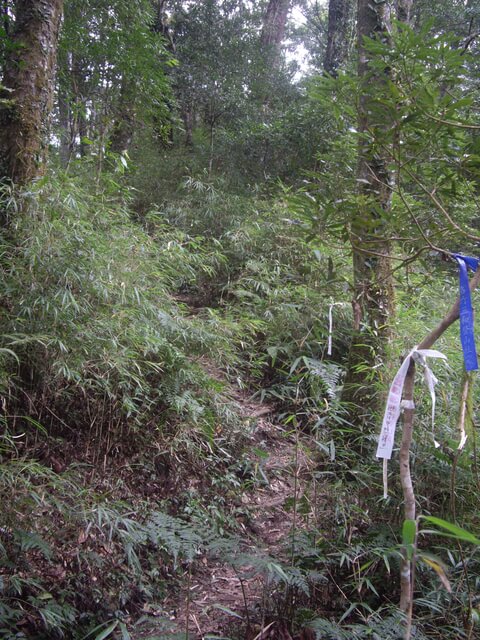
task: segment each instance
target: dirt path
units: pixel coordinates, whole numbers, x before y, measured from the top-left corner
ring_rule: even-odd
[[[254,437],[269,453],[262,466],[265,483],[241,494],[241,499],[249,518],[241,524],[242,533],[238,545],[245,559],[228,561],[205,556],[195,563],[192,573],[186,575],[184,592],[169,596],[163,604],[163,613],[168,612],[170,631],[166,629],[165,622],[150,620],[139,638],[147,640],[187,637],[191,640],[205,640],[209,638],[244,638],[248,640],[272,638],[287,640],[291,638],[287,631],[280,628],[278,622],[270,622],[264,618],[266,600],[271,594],[271,587],[267,586],[266,572],[248,565],[248,557],[263,557],[263,564],[289,562],[292,530],[302,527],[304,523],[293,507],[296,495],[297,503],[303,494],[312,464],[296,436],[273,422],[273,407],[252,400],[245,392],[230,387],[229,393],[241,416],[256,423]],[[209,366],[208,375],[219,378],[221,374]]]

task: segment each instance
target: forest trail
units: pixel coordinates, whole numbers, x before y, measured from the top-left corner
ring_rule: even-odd
[[[246,421],[255,421],[254,440],[266,452],[261,471],[263,482],[242,493],[241,500],[248,517],[240,524],[241,533],[238,550],[243,557],[228,561],[205,554],[196,560],[191,570],[186,572],[183,587],[179,593],[171,593],[162,604],[163,614],[168,613],[170,623],[165,626],[165,619],[156,621],[150,618],[136,639],[149,640],[184,638],[195,640],[242,638],[246,640],[264,640],[268,638],[291,640],[291,636],[282,623],[280,614],[275,621],[265,617],[267,601],[272,597],[274,586],[268,583],[266,573],[248,564],[248,557],[261,556],[264,563],[289,564],[295,535],[305,527],[306,521],[296,507],[304,494],[310,481],[313,462],[304,437],[272,420],[275,410],[274,406],[252,399],[248,393],[227,383],[222,373],[206,361],[205,368],[210,376],[225,384],[227,394],[237,407],[239,415]]]

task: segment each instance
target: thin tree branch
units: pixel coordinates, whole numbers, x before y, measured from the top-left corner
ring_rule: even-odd
[[[474,235],[476,234],[471,234],[462,229],[451,217],[447,210],[442,204],[436,195],[434,191],[430,191],[410,170],[406,168],[405,171],[409,176],[421,189],[431,200],[435,205],[439,211],[443,214],[451,225],[464,236],[476,242],[480,242],[480,236]]]
[[[410,455],[413,433],[414,416],[415,412],[414,408],[406,408],[404,412],[402,439],[400,449],[400,477],[403,494],[405,519],[416,520],[416,502],[414,488],[411,476],[410,461]],[[401,588],[400,607],[407,615],[407,624],[404,639],[409,640],[411,633],[413,609],[414,567],[415,557],[408,559],[406,549],[404,549],[401,570],[400,584]],[[460,297],[458,297],[447,314],[440,322],[418,345],[417,349],[429,349],[459,317]],[[412,358],[405,380],[404,391],[404,398],[408,407],[413,407],[414,393],[415,363]],[[470,282],[470,289],[472,293],[480,284],[480,267],[475,273]]]
[[[470,130],[480,130],[480,125],[469,124],[456,121],[451,121],[445,120],[441,118],[428,113],[429,112],[422,111],[423,115],[432,120],[440,124],[441,124],[458,128]]]
[[[419,230],[422,237],[432,250],[448,255],[452,255],[452,252],[443,249],[433,244],[428,237],[425,232],[423,228],[419,222],[412,209],[403,194],[403,190],[399,187],[398,190],[398,194],[403,203],[412,219]]]
[[[480,32],[475,32],[477,33],[472,34],[464,41],[463,46],[463,51],[462,49],[461,55],[465,54],[467,50],[474,40],[478,38],[480,36]]]

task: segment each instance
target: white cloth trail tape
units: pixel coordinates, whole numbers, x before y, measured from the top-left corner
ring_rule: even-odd
[[[329,329],[328,340],[327,355],[330,356],[332,355],[332,344],[333,322],[333,315],[332,311],[334,305],[330,303],[329,308],[328,316],[329,320]]]
[[[402,401],[403,389],[406,377],[412,358],[423,367],[425,380],[432,399],[432,430],[434,425],[435,406],[436,402],[435,393],[435,385],[438,381],[428,366],[426,358],[438,358],[446,360],[446,356],[441,352],[430,349],[424,349],[420,350],[414,347],[404,360],[396,374],[390,388],[376,454],[377,458],[384,458],[383,469],[384,497],[388,496],[388,486],[387,461],[391,458],[394,444],[396,427],[402,407],[408,409],[413,409],[415,404],[410,400]]]
[[[458,421],[460,433],[460,441],[457,450],[461,451],[464,447],[466,443],[468,437],[465,430],[465,422],[467,418],[468,406],[469,387],[471,382],[469,377],[470,373],[467,373],[467,377],[464,382],[462,390],[462,395],[461,400],[459,420]]]

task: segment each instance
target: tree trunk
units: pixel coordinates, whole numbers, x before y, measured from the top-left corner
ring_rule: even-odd
[[[397,20],[409,24],[411,20],[411,13],[413,4],[413,0],[396,0],[395,4]]]
[[[79,151],[82,158],[88,154],[88,145],[86,142],[89,133],[87,120],[86,97],[87,94],[83,61],[77,55],[73,54],[72,59],[72,86],[74,97],[74,118],[72,134],[72,144],[74,145],[78,134],[79,142]]]
[[[184,105],[182,112],[182,117],[184,125],[185,135],[184,143],[187,148],[193,148],[193,138],[194,116],[193,107],[190,105]]]
[[[281,46],[284,38],[287,19],[291,4],[291,0],[269,0],[266,12],[264,16],[262,30],[260,40],[260,53],[261,57],[260,66],[260,77],[258,78],[257,99],[262,102],[263,106],[264,117],[268,116],[272,92],[275,81],[275,72],[279,69],[281,62]]]
[[[167,28],[165,18],[166,0],[151,0],[152,7],[154,12],[154,18],[152,27],[154,32],[159,33],[165,35]]]
[[[165,45],[168,51],[175,53],[175,42],[169,26],[166,10],[167,0],[152,0],[152,4],[154,11],[154,21],[152,26],[153,32],[162,34],[166,41]]]
[[[68,167],[71,157],[72,146],[71,145],[71,127],[70,108],[68,98],[64,88],[60,87],[58,94],[58,107],[59,117],[60,139],[60,144],[59,153],[61,166],[65,169]]]
[[[42,173],[45,163],[48,141],[49,119],[52,108],[58,37],[64,0],[17,0],[15,28],[12,37],[14,45],[10,50],[6,62],[3,83],[5,88],[1,96],[9,102],[0,105],[0,177],[4,177],[20,185],[24,185]]]
[[[388,79],[388,70],[372,72],[368,65],[369,59],[363,44],[363,36],[387,38],[391,27],[391,17],[388,3],[373,3],[369,0],[358,0],[358,48],[359,52],[358,75],[362,86],[358,117],[358,129],[360,137],[357,168],[358,196],[357,210],[351,221],[350,233],[353,259],[354,289],[353,303],[354,313],[354,333],[351,346],[343,399],[351,405],[351,421],[358,426],[365,424],[378,406],[376,367],[385,354],[391,331],[394,308],[394,290],[391,270],[387,223],[392,194],[391,177],[386,156],[378,142],[389,125],[379,113],[375,95],[382,92],[383,85]]]
[[[268,50],[270,53],[271,63],[278,64],[281,47],[284,37],[286,24],[289,10],[291,4],[291,0],[270,0],[267,9],[263,23],[261,38],[261,45],[264,50]]]
[[[128,151],[133,138],[135,121],[135,108],[134,89],[135,83],[123,78],[120,93],[116,119],[113,128],[112,134],[110,138],[110,151],[120,154]]]
[[[336,77],[340,66],[345,62],[348,52],[348,39],[349,23],[352,18],[353,4],[352,0],[329,0],[328,17],[327,45],[324,63],[324,71],[331,76]]]
[[[212,119],[209,124],[210,126],[210,133],[209,156],[209,163],[208,178],[210,179],[212,174],[214,157],[214,146],[215,124],[215,119]]]
[[[70,54],[63,52],[58,61],[59,72],[58,87],[58,115],[60,134],[60,143],[59,154],[61,166],[66,169],[70,162],[73,149],[73,144],[74,136],[70,96],[68,84],[70,83],[71,74],[71,70],[69,62]]]
[[[388,135],[391,125],[387,116],[379,109],[378,96],[382,94],[386,82],[390,79],[388,68],[373,71],[369,66],[369,54],[364,45],[364,37],[377,37],[388,41],[391,30],[391,8],[388,2],[373,3],[369,0],[358,0],[357,30],[358,40],[358,74],[361,87],[358,114],[358,131],[360,137],[357,168],[358,198],[357,210],[351,221],[350,232],[353,262],[353,295],[354,329],[342,399],[349,404],[351,422],[357,426],[363,427],[379,407],[381,397],[378,391],[380,381],[377,366],[385,362],[392,333],[395,310],[395,296],[391,264],[388,222],[391,203],[393,180],[388,165],[389,153],[384,149],[390,145],[399,145],[398,137],[389,140]],[[397,18],[409,21],[413,0],[396,0]]]

